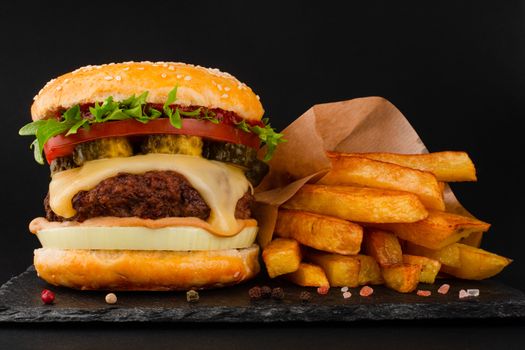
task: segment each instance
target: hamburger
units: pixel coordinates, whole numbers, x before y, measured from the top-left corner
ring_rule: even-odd
[[[36,162],[44,164],[44,157],[50,167],[51,181],[44,201],[45,217],[34,218],[28,229],[38,237],[42,247],[34,251],[34,264],[39,277],[51,284],[85,290],[182,290],[212,288],[238,284],[258,274],[257,222],[252,217],[253,190],[268,171],[267,161],[283,137],[271,128],[258,97],[250,88],[229,74],[217,70],[182,63],[162,62],[127,62],[125,63],[83,67],[52,80],[35,96],[31,111],[33,121],[21,128],[20,135],[36,135],[32,146]],[[258,149],[266,144],[264,160],[258,159]]]

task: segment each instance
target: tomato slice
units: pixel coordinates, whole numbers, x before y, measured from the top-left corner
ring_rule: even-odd
[[[177,129],[171,125],[168,118],[160,118],[144,124],[132,119],[120,121],[114,121],[90,125],[90,130],[81,129],[75,134],[67,136],[60,135],[50,138],[44,146],[44,150],[48,163],[59,157],[67,156],[72,154],[75,146],[77,144],[101,138],[111,137],[141,135],[154,134],[178,134],[198,136],[219,141],[245,145],[249,147],[258,149],[260,145],[260,140],[258,136],[252,133],[248,133],[235,127],[236,126],[221,123],[217,124],[204,120],[190,119],[188,118],[183,120],[181,129]]]

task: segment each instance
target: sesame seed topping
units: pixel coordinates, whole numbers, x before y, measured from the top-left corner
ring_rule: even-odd
[[[212,84],[214,85],[218,85],[217,84],[216,82],[212,80]]]
[[[64,83],[67,83],[69,80],[67,77],[64,81]]]
[[[189,76],[185,76],[184,80],[188,81],[192,79],[192,77],[188,75]]]
[[[104,79],[109,81],[110,80],[114,79],[113,78],[112,76],[105,76]]]
[[[162,73],[161,76],[162,78],[166,78],[167,76],[167,74],[166,73]]]
[[[35,95],[33,98],[33,100],[37,100],[38,96],[39,95]]]
[[[56,89],[58,91],[62,90],[62,86],[57,86]]]
[[[217,87],[219,91],[222,91],[223,89],[221,85],[219,84],[217,84]]]
[[[163,63],[162,66],[164,67],[168,67],[168,64],[167,63]]]
[[[256,95],[256,97],[259,101],[260,100],[260,96],[258,95]]]
[[[127,71],[131,68],[129,67],[124,67],[123,70],[125,71]]]
[[[178,79],[180,79],[184,76],[181,74],[177,74],[176,77]]]
[[[168,69],[172,71],[176,68],[173,66],[169,66]]]
[[[342,293],[347,292],[348,292],[349,288],[346,286],[345,286],[341,288],[341,292],[344,292]]]
[[[137,67],[138,70],[144,70],[144,67]]]
[[[120,75],[118,75],[114,78],[118,81],[122,81],[120,80],[122,79]]]
[[[223,98],[228,98],[228,94],[224,94],[220,97]]]
[[[225,87],[224,89],[225,91],[229,91],[232,89],[229,87]]]

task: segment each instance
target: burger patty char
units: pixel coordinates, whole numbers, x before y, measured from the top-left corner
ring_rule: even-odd
[[[46,213],[46,218],[50,221],[77,221],[81,222],[94,217],[108,216],[121,217],[138,217],[146,219],[156,219],[168,217],[195,217],[205,220],[210,216],[210,209],[201,196],[182,175],[172,171],[150,171],[140,175],[122,173],[102,181],[94,189],[80,192],[73,197],[72,204],[77,213],[74,217],[66,219],[54,213],[49,204],[49,192],[44,201],[44,205]],[[251,206],[253,202],[253,197],[249,190],[236,204],[235,217],[239,219],[247,219],[251,217]]]

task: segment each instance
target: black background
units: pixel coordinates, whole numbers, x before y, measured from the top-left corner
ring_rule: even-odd
[[[220,68],[250,85],[259,96],[275,127],[280,130],[314,104],[374,95],[386,97],[405,114],[431,151],[466,150],[477,165],[479,182],[454,184],[453,188],[465,207],[477,216],[493,225],[483,240],[483,247],[516,260],[498,278],[525,291],[525,234],[521,225],[524,211],[521,165],[524,151],[525,51],[525,4],[521,2],[437,2],[424,5],[384,1],[342,5],[325,1],[309,6],[300,2],[254,3],[157,1],[114,4],[86,2],[76,6],[46,2],[2,4],[0,14],[0,90],[3,124],[1,131],[3,150],[0,194],[2,213],[0,283],[31,265],[32,251],[39,243],[27,230],[28,221],[43,213],[42,203],[49,181],[48,168],[35,163],[28,147],[32,139],[17,136],[18,129],[30,119],[29,109],[34,95],[49,79],[84,65],[135,60],[180,61]],[[247,341],[254,328],[246,327],[232,331]],[[382,325],[383,334],[393,334],[393,329]],[[289,333],[301,341],[299,328]],[[192,327],[182,334],[193,334],[199,330]],[[279,328],[273,332],[286,338],[286,333]],[[425,337],[414,328],[404,330]],[[371,329],[362,326],[361,338]],[[327,327],[321,327],[318,334],[326,334]]]

